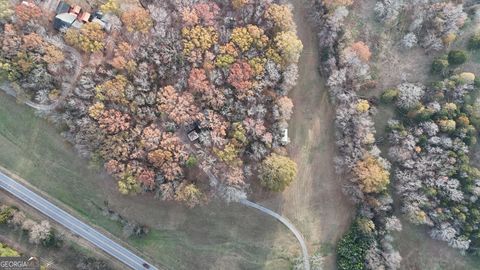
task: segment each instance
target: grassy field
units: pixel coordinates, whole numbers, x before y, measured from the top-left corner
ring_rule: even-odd
[[[214,202],[205,207],[190,209],[174,204],[164,203],[147,196],[128,197],[122,196],[115,190],[115,182],[110,178],[88,168],[87,163],[76,155],[69,145],[65,144],[58,131],[42,119],[36,117],[31,109],[15,103],[14,99],[0,93],[0,165],[27,180],[30,184],[74,210],[83,218],[115,235],[148,256],[155,262],[169,269],[288,269],[291,265],[290,260],[299,253],[294,239],[287,230],[270,218],[238,205],[226,205],[220,202]],[[146,237],[125,239],[122,235],[122,228],[118,223],[105,217],[95,205],[102,205],[108,200],[109,206],[124,216],[149,226],[152,230]],[[287,235],[281,244],[274,240],[277,234]]]

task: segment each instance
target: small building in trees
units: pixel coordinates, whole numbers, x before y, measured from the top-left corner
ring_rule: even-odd
[[[56,10],[56,14],[60,14],[67,13],[70,11],[71,7],[69,4],[63,1],[60,1],[60,2],[57,7]]]
[[[193,130],[189,132],[187,136],[188,136],[188,137],[191,142],[198,140],[196,139],[199,139],[199,134],[194,130]]]
[[[77,5],[75,6],[70,9],[70,13],[77,15],[77,16],[80,15],[80,14],[82,10],[80,6]]]
[[[76,20],[77,17],[74,15],[70,13],[61,13],[63,14],[58,14],[54,19],[54,28],[58,30],[60,30],[64,28],[68,28],[72,27],[72,26]]]
[[[77,5],[73,7],[67,3],[62,0],[58,5],[56,9],[56,15],[54,19],[54,27],[56,30],[60,30],[63,28],[67,28],[74,27],[80,29],[85,23],[92,22],[99,24],[104,30],[109,31],[110,27],[109,23],[103,19],[103,14],[99,11],[94,12],[93,15],[89,12],[83,11],[81,7]]]
[[[199,134],[201,131],[198,120],[192,124],[190,126],[189,132],[187,134],[188,137],[191,142],[193,142],[199,139]]]
[[[90,20],[91,14],[88,12],[82,12],[82,13],[78,15],[77,19],[82,22],[85,23],[89,22]]]

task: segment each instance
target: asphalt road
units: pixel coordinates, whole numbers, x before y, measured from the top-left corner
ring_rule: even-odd
[[[6,175],[0,172],[0,188],[2,188],[11,194],[39,211],[65,227],[81,237],[85,239],[115,258],[122,262],[131,268],[137,270],[143,270],[147,269],[152,270],[158,270],[157,268],[146,262],[146,261],[107,237],[88,225],[69,214],[65,211],[61,209]],[[148,264],[149,268],[145,267],[144,264]]]

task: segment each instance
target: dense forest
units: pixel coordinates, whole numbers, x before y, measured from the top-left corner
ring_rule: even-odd
[[[91,9],[101,11],[108,28],[94,21],[85,23],[79,27],[64,27],[56,32],[45,18],[50,15],[31,1],[9,6],[10,1],[1,0],[6,9],[2,13],[2,48],[0,59],[2,75],[11,82],[9,87],[13,93],[42,110],[50,110],[49,117],[67,129],[64,134],[82,156],[104,165],[106,171],[117,179],[119,191],[123,194],[150,192],[163,199],[183,201],[192,208],[214,196],[221,196],[233,200],[244,197],[253,182],[270,190],[281,191],[296,177],[296,164],[288,158],[285,146],[288,142],[287,128],[294,104],[286,94],[296,85],[298,60],[302,49],[302,43],[297,37],[291,6],[270,1],[168,1],[134,4],[112,0]]]

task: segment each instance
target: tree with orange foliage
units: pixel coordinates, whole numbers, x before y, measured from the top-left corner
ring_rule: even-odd
[[[195,10],[195,9],[187,7],[183,9],[181,13],[182,16],[182,20],[184,25],[189,27],[198,24],[199,20],[199,18]]]
[[[13,58],[18,52],[19,48],[21,44],[21,39],[17,33],[13,25],[11,24],[5,24],[4,27],[4,33],[2,43],[1,42],[2,48],[1,46],[2,53],[8,56]]]
[[[234,186],[241,187],[245,185],[245,179],[244,174],[241,168],[237,167],[231,167],[227,170],[228,172],[226,176],[226,183],[230,186]]]
[[[358,161],[353,170],[355,174],[359,180],[359,184],[363,192],[369,193],[376,192],[380,192],[386,189],[389,183],[389,171],[384,168],[379,160],[368,153],[362,160]]]
[[[153,22],[149,13],[145,9],[141,8],[132,8],[134,9],[129,9],[122,14],[121,19],[124,24],[125,24],[127,31],[132,32],[140,32],[145,34],[153,27]]]
[[[212,87],[209,82],[204,69],[193,68],[190,73],[188,80],[188,84],[191,90],[195,92],[204,93],[206,92]]]
[[[51,64],[53,65],[58,64],[64,61],[65,59],[65,57],[63,53],[60,49],[53,45],[49,45],[45,47],[45,56],[44,54],[43,59],[47,64]]]
[[[111,64],[117,69],[121,70],[125,69],[129,71],[137,64],[133,61],[134,53],[134,49],[129,43],[125,42],[121,42],[115,50],[114,53],[114,57]]]
[[[290,98],[286,97],[288,96],[283,96],[277,100],[278,112],[278,118],[282,120],[289,120],[291,116],[293,108],[293,103]]]
[[[198,107],[195,106],[193,97],[190,93],[186,93],[180,94],[171,86],[166,86],[159,94],[157,99],[158,105],[158,109],[162,112],[166,113],[169,118],[178,124],[182,124],[191,123],[196,120],[200,117],[200,113]]]
[[[160,129],[154,124],[151,125],[143,129],[140,142],[141,145],[145,150],[150,151],[157,148],[160,143],[160,141],[162,137],[162,133]]]
[[[183,144],[180,139],[171,133],[163,133],[160,142],[157,149],[148,153],[148,160],[155,168],[160,169],[164,176],[167,180],[172,181],[177,177],[182,176],[183,172],[181,167],[185,162],[188,157],[188,155]]]
[[[29,33],[31,34],[24,35],[22,39],[23,39],[23,42],[22,47],[28,50],[37,49],[43,47],[43,38],[39,35],[35,33]]]
[[[15,14],[22,23],[25,23],[31,20],[34,20],[40,18],[42,14],[42,10],[36,5],[32,2],[28,1],[24,1],[22,2],[16,6],[15,10]]]
[[[106,110],[102,112],[98,120],[100,127],[101,128],[107,131],[108,133],[113,134],[126,130],[130,127],[130,117],[128,114],[124,114],[114,109],[109,109],[111,110]]]
[[[363,42],[361,41],[360,41],[353,43],[350,47],[350,48],[359,58],[361,60],[364,62],[368,62],[370,60],[371,54],[369,47]]]
[[[238,90],[244,92],[252,88],[253,84],[251,80],[251,79],[253,72],[250,65],[246,62],[240,61],[235,63],[231,66],[229,76],[227,80],[229,84],[230,84]]]
[[[250,3],[250,0],[232,0],[231,2],[234,9],[239,9]]]

